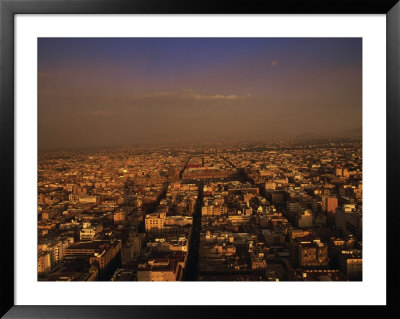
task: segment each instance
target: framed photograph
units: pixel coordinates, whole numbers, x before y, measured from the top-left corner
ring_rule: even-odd
[[[284,1],[277,3],[203,3],[179,1],[0,1],[1,37],[1,99],[0,110],[3,223],[2,293],[1,314],[5,318],[120,318],[163,317],[246,316],[255,312],[307,316],[311,312],[348,316],[363,313],[392,317],[399,315],[394,267],[397,218],[395,212],[396,181],[398,177],[399,93],[400,4],[395,1],[348,1],[345,7],[335,1]]]

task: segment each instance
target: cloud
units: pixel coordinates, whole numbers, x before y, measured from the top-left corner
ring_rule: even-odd
[[[223,94],[209,95],[195,94],[191,94],[186,96],[188,98],[192,98],[196,100],[235,100],[244,98],[246,97],[240,97],[236,95],[221,95]]]
[[[273,67],[275,66],[278,65],[278,61],[273,61],[269,64]]]
[[[197,93],[190,89],[186,89],[181,92],[155,92],[147,94],[135,94],[131,96],[134,100],[141,100],[157,98],[166,98],[184,100],[190,100],[213,101],[228,101],[248,99],[252,97],[249,94],[244,96],[239,96],[234,94],[226,95],[222,94],[218,94],[210,95]]]

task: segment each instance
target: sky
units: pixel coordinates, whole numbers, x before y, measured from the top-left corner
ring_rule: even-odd
[[[150,144],[157,144],[271,141],[282,139],[297,139],[303,137],[339,137],[360,135],[362,123],[362,38],[357,38],[38,38],[38,141],[40,150],[102,147]]]

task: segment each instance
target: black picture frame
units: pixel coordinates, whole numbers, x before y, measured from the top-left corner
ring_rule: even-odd
[[[0,179],[2,187],[1,198],[2,243],[1,266],[1,307],[0,314],[6,318],[111,318],[216,317],[245,317],[256,314],[272,316],[292,315],[304,317],[314,315],[352,317],[369,314],[374,317],[381,316],[391,318],[400,316],[398,304],[400,297],[398,291],[399,277],[395,270],[395,262],[398,255],[396,228],[399,224],[396,209],[399,173],[398,164],[400,160],[398,136],[400,136],[400,62],[400,3],[396,0],[299,0],[222,2],[209,1],[145,0],[126,1],[116,0],[53,0],[49,1],[31,0],[0,0],[1,46],[0,56],[1,62],[0,95]],[[118,14],[122,13],[151,14],[316,14],[385,14],[387,23],[387,81],[386,136],[387,216],[387,275],[385,279],[387,284],[387,306],[284,306],[116,306],[29,306],[15,305],[14,270],[14,171],[14,20],[14,14],[45,14]]]

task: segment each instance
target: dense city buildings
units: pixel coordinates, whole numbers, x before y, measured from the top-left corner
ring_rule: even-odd
[[[207,144],[149,147],[131,147],[91,150],[39,152],[38,172],[38,281],[178,281],[182,280],[217,281],[332,281],[362,280],[362,149],[360,140],[334,139],[272,143]]]

